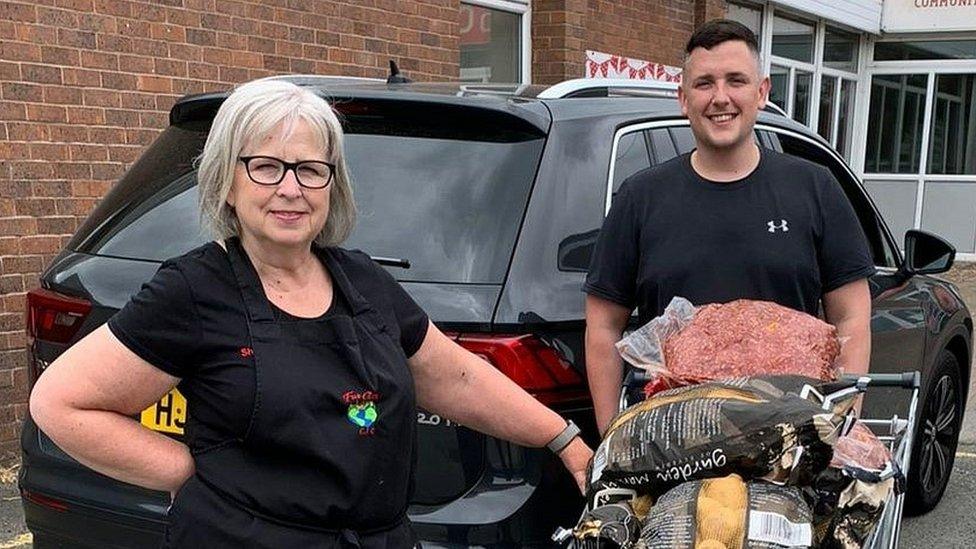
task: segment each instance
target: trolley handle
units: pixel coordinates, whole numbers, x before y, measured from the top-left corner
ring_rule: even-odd
[[[862,379],[867,378],[867,384],[873,387],[901,387],[905,389],[917,389],[922,386],[922,375],[917,371],[899,373],[897,374],[857,374],[843,375],[838,383],[842,383],[848,386],[854,386]]]

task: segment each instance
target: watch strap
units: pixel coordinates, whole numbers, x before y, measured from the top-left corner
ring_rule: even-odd
[[[554,453],[557,454],[563,450],[574,438],[580,434],[580,429],[573,421],[569,420],[566,426],[559,434],[546,444],[546,447]]]

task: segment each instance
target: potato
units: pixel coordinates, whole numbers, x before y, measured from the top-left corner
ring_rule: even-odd
[[[717,501],[723,505],[732,509],[741,510],[745,508],[747,503],[747,493],[746,486],[738,475],[732,475],[723,478],[711,479],[705,482],[703,488],[704,495]]]
[[[742,537],[743,527],[740,512],[730,510],[726,508],[719,512],[706,515],[703,517],[699,516],[698,525],[698,530],[699,538],[707,540],[717,540],[728,546],[733,544]]]

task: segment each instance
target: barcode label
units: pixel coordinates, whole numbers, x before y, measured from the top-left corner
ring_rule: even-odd
[[[749,525],[748,536],[749,540],[769,543],[784,547],[808,547],[812,545],[812,529],[810,523],[794,523],[781,514],[758,511],[751,511],[749,515]]]

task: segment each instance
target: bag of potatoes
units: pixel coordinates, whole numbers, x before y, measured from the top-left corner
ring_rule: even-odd
[[[665,493],[650,510],[640,536],[640,541],[646,549],[772,549],[813,547],[812,512],[797,488],[781,486],[763,481],[744,482],[737,474],[724,477],[684,483]]]

